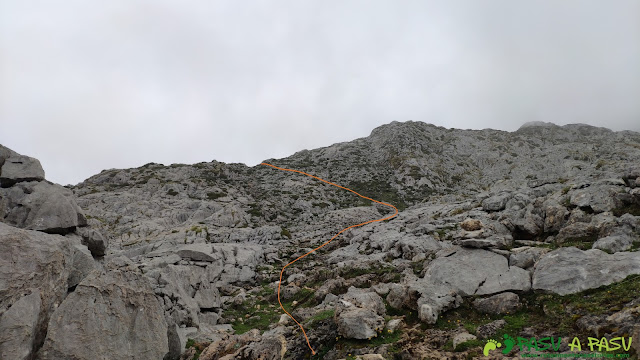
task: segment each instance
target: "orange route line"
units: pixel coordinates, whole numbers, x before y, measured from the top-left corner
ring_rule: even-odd
[[[362,198],[390,207],[394,209],[394,214],[384,218],[367,221],[359,224],[353,225],[343,229],[335,235],[332,238],[316,248],[288,263],[281,269],[278,285],[278,290],[277,295],[280,306],[285,313],[299,326],[303,333],[307,343],[314,356],[316,353],[311,344],[303,326],[288,312],[287,312],[282,303],[280,297],[280,291],[283,275],[286,268],[305,257],[327,245],[344,232],[349,229],[358,227],[375,222],[378,222],[388,220],[394,217],[398,214],[398,209],[393,205],[379,201],[373,199],[362,195],[355,191],[328,181],[318,177],[299,170],[284,168],[263,162],[259,165],[265,165],[280,170],[298,173],[316,179],[333,186],[352,192]]]

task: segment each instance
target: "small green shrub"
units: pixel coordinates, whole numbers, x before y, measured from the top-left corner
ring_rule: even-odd
[[[178,192],[173,189],[171,189],[167,191],[167,195],[173,196],[178,195]]]
[[[228,195],[226,192],[208,192],[207,195],[207,199],[211,200],[215,200],[219,198],[224,197]]]
[[[282,229],[280,235],[283,236],[287,237],[289,239],[293,238],[292,237],[290,232],[287,228],[283,227],[280,229]]]

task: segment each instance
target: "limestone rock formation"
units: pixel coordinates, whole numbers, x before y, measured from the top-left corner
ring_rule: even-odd
[[[447,129],[419,122],[392,123],[374,129],[368,137],[297,153],[283,159],[266,159],[268,163],[311,173],[398,208],[398,217],[346,230],[327,245],[284,269],[279,300],[305,328],[309,341],[325,359],[364,358],[473,358],[482,353],[474,340],[451,352],[452,339],[501,339],[505,328],[514,336],[543,338],[572,327],[598,336],[638,334],[637,304],[631,295],[640,290],[640,170],[640,134],[580,125],[527,124],[515,132]],[[63,187],[47,182],[37,161],[0,146],[0,330],[0,357],[93,359],[97,357],[191,360],[201,351],[200,359],[302,359],[311,353],[296,323],[281,313],[277,293],[282,267],[323,244],[346,227],[391,215],[389,208],[299,174],[280,171],[268,167],[212,162],[164,165],[152,163],[133,169],[108,169],[74,186]],[[482,312],[505,314],[495,322]],[[562,294],[577,294],[569,301],[558,298]]]
[[[336,306],[335,319],[339,334],[347,338],[358,339],[370,339],[377,336],[384,326],[384,316],[386,313],[384,305],[380,296],[373,292],[351,287],[338,301]]]
[[[64,187],[44,181],[29,181],[27,182],[20,182],[8,188],[0,188],[0,215],[4,222],[17,227],[53,233],[67,233],[73,231],[77,226],[86,226],[86,218],[76,203],[72,192]]]
[[[41,302],[42,304],[40,292],[36,289],[34,292],[21,298],[13,304],[9,310],[5,311],[0,318],[0,358],[5,359],[11,359],[26,360],[30,359],[35,345],[35,336],[38,330]]]
[[[640,252],[621,252],[613,254],[609,254],[597,249],[583,251],[574,247],[567,247],[558,249],[548,253],[539,260],[535,267],[532,280],[534,289],[550,291],[562,295],[569,294],[610,284],[622,280],[629,275],[640,274]]]
[[[66,238],[56,235],[50,235],[40,232],[19,229],[0,223],[0,323],[7,327],[8,334],[30,329],[32,333],[20,335],[27,337],[0,336],[0,348],[4,354],[10,354],[27,358],[31,356],[30,352],[25,355],[24,350],[35,348],[43,342],[50,314],[62,303],[67,293],[73,255],[72,245]],[[36,295],[30,295],[36,293],[40,300],[35,299]],[[17,319],[18,315],[23,320]]]
[[[107,359],[138,359],[142,357],[153,359],[162,359],[168,351],[167,328],[162,308],[145,278],[130,269],[113,269],[106,272],[95,271],[81,282],[77,287],[54,312],[49,323],[46,341],[40,353],[40,358],[44,360],[65,358],[88,359],[94,358],[98,354]]]
[[[5,187],[9,187],[18,182],[31,181],[39,181],[44,180],[45,176],[44,171],[40,163],[37,159],[25,156],[15,155],[5,159],[0,169],[0,186]]]
[[[508,266],[508,261],[504,256],[485,250],[478,250],[460,249],[445,257],[440,257],[431,262],[425,276],[435,282],[449,284],[465,295],[486,295],[511,290],[526,291],[530,289],[531,285],[529,273],[521,268]]]
[[[473,306],[479,311],[484,313],[501,314],[512,312],[513,313],[521,307],[521,303],[517,294],[510,292],[506,292],[498,294],[486,298],[473,300]]]

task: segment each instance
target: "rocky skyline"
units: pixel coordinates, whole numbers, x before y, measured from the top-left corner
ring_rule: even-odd
[[[482,130],[488,128],[514,132],[526,121],[549,121],[561,125],[576,123],[640,132],[640,2],[633,0],[580,0],[516,2],[509,0],[438,0],[390,2],[384,0],[280,3],[275,5],[260,0],[189,2],[174,0],[130,0],[120,3],[89,0],[85,2],[39,3],[36,8],[28,2],[1,1],[0,11],[0,143],[41,160],[51,182],[74,185],[107,168],[134,168],[149,163],[238,162],[253,166],[268,158],[283,158],[303,149],[312,149],[367,136],[372,129],[396,120],[424,121],[447,128]]]

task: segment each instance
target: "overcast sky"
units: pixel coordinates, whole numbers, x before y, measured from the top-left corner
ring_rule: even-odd
[[[393,121],[415,120],[456,128],[516,130],[523,122],[539,120],[562,124],[579,122],[621,130],[640,130],[640,0],[558,0],[330,1],[291,1],[79,0],[58,1],[0,0],[0,143],[20,153],[39,158],[50,181],[75,184],[104,169],[136,167],[151,162],[170,164],[217,160],[254,165],[267,158],[285,157],[295,152],[367,136],[374,127]]]

